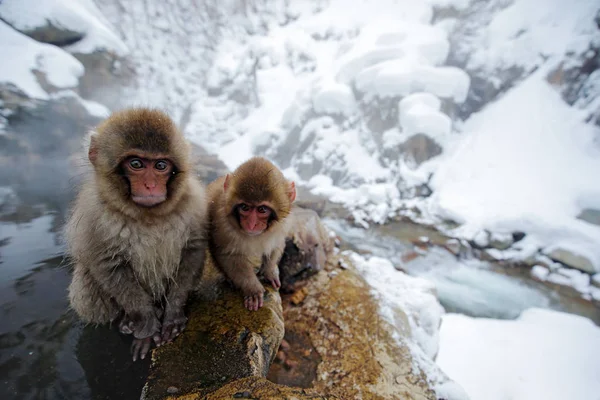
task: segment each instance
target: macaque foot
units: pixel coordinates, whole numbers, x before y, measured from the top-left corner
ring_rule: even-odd
[[[139,358],[143,360],[146,356],[150,350],[152,343],[153,339],[151,336],[146,338],[140,339],[134,338],[131,347],[131,351],[134,363]]]
[[[264,278],[271,284],[274,289],[279,289],[281,286],[279,275],[277,272],[273,273],[265,272],[264,274]]]
[[[251,311],[256,311],[261,307],[263,306],[263,294],[262,292],[247,296],[244,297],[244,304],[247,309]]]
[[[163,327],[162,327],[160,344],[157,343],[158,346],[172,342],[181,332],[185,329],[187,321],[187,317],[182,312],[173,317],[167,317],[163,322]]]
[[[120,320],[119,325],[119,332],[126,335],[133,334],[133,321],[132,321],[126,316],[125,316]]]

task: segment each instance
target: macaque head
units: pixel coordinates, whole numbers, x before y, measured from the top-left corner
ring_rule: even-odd
[[[162,214],[170,211],[182,196],[181,184],[189,167],[189,149],[188,144],[171,119],[161,111],[143,108],[122,110],[113,114],[101,124],[92,135],[88,155],[90,161],[94,167],[101,196],[109,203],[124,211],[128,209]]]
[[[229,214],[231,222],[249,236],[257,236],[268,230],[275,224],[288,216],[296,196],[296,190],[294,182],[287,181],[279,169],[266,159],[259,157],[254,157],[243,164],[232,173],[226,176],[224,183],[224,188],[226,203],[225,207]]]

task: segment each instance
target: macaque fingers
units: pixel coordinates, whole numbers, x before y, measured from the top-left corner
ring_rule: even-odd
[[[248,310],[252,311],[256,311],[263,306],[264,302],[264,298],[263,293],[258,293],[260,294],[249,295],[251,296],[246,296],[244,299],[244,305]]]
[[[171,343],[185,328],[187,323],[187,319],[185,316],[181,316],[168,321],[164,321],[161,333],[161,344]]]
[[[143,360],[148,353],[151,347],[152,341],[152,337],[148,337],[143,339],[134,339],[131,346],[131,350],[133,361],[137,361],[138,357]]]

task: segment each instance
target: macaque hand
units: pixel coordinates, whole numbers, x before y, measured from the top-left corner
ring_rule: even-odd
[[[158,345],[161,339],[160,335],[161,325],[154,313],[145,316],[135,313],[124,317],[120,324],[120,331],[127,334],[128,331],[133,334],[134,338],[131,347],[131,351],[134,363],[139,358],[144,359],[148,353],[151,347],[153,341]]]
[[[131,351],[134,363],[139,358],[143,360],[148,353],[151,347],[153,339],[151,336],[146,338],[140,339],[134,338],[131,347]]]
[[[256,282],[250,284],[242,291],[244,296],[244,304],[247,309],[251,311],[256,311],[263,306],[263,294],[265,290],[261,283],[260,283],[256,277]]]
[[[165,317],[163,321],[161,335],[161,342],[156,344],[158,346],[172,342],[186,327],[187,319],[182,308],[176,310],[172,310],[167,307],[167,309],[165,313]]]
[[[278,268],[275,264],[275,266],[268,268],[263,274],[266,280],[272,285],[274,289],[278,289],[282,286],[281,285]]]

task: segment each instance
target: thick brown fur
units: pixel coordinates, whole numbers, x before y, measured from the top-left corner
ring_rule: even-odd
[[[116,112],[98,126],[92,134],[89,155],[93,165],[93,174],[82,186],[66,227],[68,251],[74,263],[73,279],[69,287],[69,298],[71,306],[84,321],[91,323],[110,323],[124,315],[123,333],[132,333],[138,339],[153,337],[158,345],[170,340],[184,327],[186,320],[183,309],[190,293],[197,284],[202,272],[206,247],[206,202],[204,190],[192,171],[189,144],[167,115],[157,110],[138,108]],[[169,194],[164,202],[154,207],[141,207],[131,200],[127,178],[120,169],[121,162],[132,154],[169,158],[176,167],[167,184]]]
[[[220,177],[209,185],[207,189],[209,201],[209,248],[216,265],[243,293],[248,308],[257,309],[262,303],[264,289],[256,274],[260,271],[268,281],[279,281],[278,263],[282,255],[288,230],[288,216],[291,210],[292,202],[289,197],[290,182],[287,181],[279,169],[266,159],[259,157],[254,157],[241,165],[229,176],[227,191],[224,187],[226,177]],[[268,202],[275,214],[266,230],[258,236],[248,236],[240,226],[239,220],[234,211],[239,201],[251,203]],[[254,301],[256,307],[248,307],[247,300]]]

